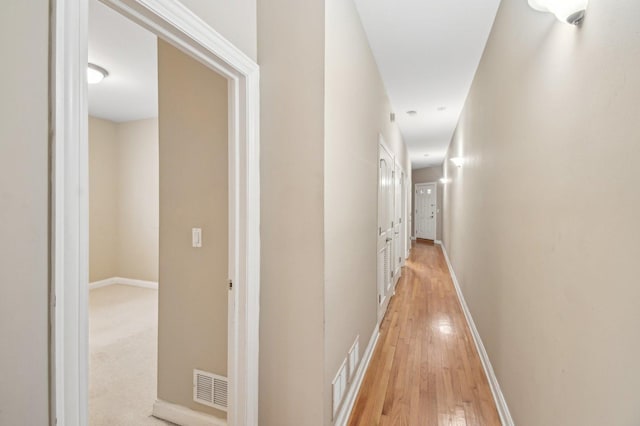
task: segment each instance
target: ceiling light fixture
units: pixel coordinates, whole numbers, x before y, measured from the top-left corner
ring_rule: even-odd
[[[579,25],[583,21],[588,4],[588,0],[528,0],[529,5],[535,10],[543,12],[548,12],[554,14],[558,20],[564,23],[575,25]]]
[[[410,116],[414,116],[417,115],[417,111],[413,110],[410,110],[405,113]]]
[[[87,68],[87,80],[88,84],[96,84],[100,82],[110,74],[103,68],[91,63],[88,63]]]
[[[454,157],[449,160],[453,163],[453,164],[459,168],[464,164],[464,159],[461,157]]]

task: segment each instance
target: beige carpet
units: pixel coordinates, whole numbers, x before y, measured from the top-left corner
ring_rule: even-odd
[[[158,291],[122,285],[112,285],[90,291],[89,323],[90,363],[89,424],[93,426],[127,426],[166,425],[171,424],[150,416],[156,399],[157,379],[157,319]]]

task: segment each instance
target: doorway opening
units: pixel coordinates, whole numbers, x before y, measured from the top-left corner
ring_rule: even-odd
[[[189,82],[172,67],[181,60],[189,61],[199,72],[215,75],[226,96],[217,111],[206,111],[191,98],[183,102],[175,97],[190,91],[182,86],[177,90],[166,89],[160,97],[160,116],[164,117],[162,95],[166,100],[166,116],[182,118],[182,124],[168,126],[162,119],[156,126],[159,134],[159,230],[160,237],[158,265],[159,309],[159,398],[153,406],[153,414],[177,424],[192,424],[195,418],[208,424],[257,425],[259,284],[259,213],[258,66],[181,4],[166,0],[105,0],[97,6],[107,7],[158,36],[159,58],[175,54],[182,58],[168,60],[165,75]],[[57,0],[52,18],[52,137],[51,257],[52,271],[51,296],[51,424],[89,425],[89,356],[89,275],[97,269],[90,267],[91,221],[89,114],[87,91],[88,46],[90,38],[88,16],[90,0]],[[206,384],[210,378],[214,383],[223,374],[211,375],[217,355],[207,351],[193,366],[162,368],[163,357],[175,366],[184,354],[198,352],[212,344],[191,325],[181,321],[190,315],[163,314],[163,306],[180,305],[183,312],[214,311],[225,318],[209,319],[207,326],[224,327],[227,348],[221,361],[226,367],[228,382],[226,397],[208,404]],[[196,278],[187,275],[195,269],[184,256],[222,264],[223,274],[215,280],[224,290],[223,308],[212,308],[212,298],[193,288]],[[202,122],[220,121],[224,123],[223,150],[210,155],[199,155],[192,142],[203,135],[187,133],[195,128],[189,117]],[[154,283],[152,274],[148,279],[122,277],[93,291],[121,288],[125,293],[145,289],[132,287],[133,282]],[[217,170],[214,183],[200,189],[196,184],[207,179],[201,172]],[[178,163],[188,152],[201,161],[190,169]],[[226,420],[208,415],[224,402],[228,408]],[[196,200],[223,207],[224,214],[215,216]],[[123,245],[136,245],[142,237],[129,235],[142,229],[131,229],[123,237],[133,237]],[[178,388],[189,393],[188,402],[170,393]],[[164,393],[170,401],[161,401],[162,381],[172,390]],[[194,179],[183,185],[178,182],[190,172],[196,173]],[[154,204],[152,199],[133,209],[137,213]],[[175,300],[185,294],[202,296],[198,300]],[[144,263],[141,256],[130,256],[135,267]],[[153,313],[154,300],[139,310]],[[154,221],[150,219],[142,226],[149,233]],[[132,198],[144,198],[145,191],[137,190]],[[175,141],[164,148],[163,135]],[[166,163],[178,165],[172,176]],[[191,189],[193,200],[182,199]],[[214,224],[196,216],[204,213]],[[218,251],[214,253],[204,248],[216,246]],[[171,225],[165,235],[163,222]],[[178,253],[185,245],[189,254]],[[183,340],[177,344],[170,342],[177,337]],[[163,343],[168,343],[169,350],[163,352]],[[170,242],[163,251],[162,240]],[[189,215],[189,206],[197,213]]]
[[[88,311],[89,369],[88,424],[94,426],[116,424],[167,425],[164,421],[151,417],[153,405],[157,398],[158,316],[159,166],[157,40],[156,36],[96,0],[89,1],[88,60],[94,73],[88,81],[89,227],[89,300]]]

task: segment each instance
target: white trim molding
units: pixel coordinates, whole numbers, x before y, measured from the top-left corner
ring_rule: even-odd
[[[106,279],[93,282],[89,283],[89,290],[92,290],[103,287],[117,284],[138,287],[158,290],[158,282],[149,281],[134,279],[119,277],[112,277]]]
[[[51,327],[51,425],[82,426],[87,424],[88,398],[88,218],[88,118],[86,69],[88,58],[88,0],[56,0],[52,2],[51,26],[51,183],[51,249],[52,281],[50,285]],[[259,74],[258,65],[181,3],[174,0],[100,0],[105,4],[158,36],[227,79],[229,83],[229,277],[233,284],[229,294],[228,372],[229,382],[229,400],[228,423],[234,426],[256,426],[258,422],[258,390],[260,263]]]
[[[157,399],[153,406],[152,415],[160,419],[165,420],[178,425],[191,426],[227,426],[227,421],[208,414],[198,412],[183,406],[170,403]]]
[[[434,244],[439,245],[441,245],[442,247],[443,244],[441,240],[436,240],[435,239]]]
[[[467,305],[458,280],[448,256],[445,246],[441,245],[444,256],[461,306],[472,334],[473,339],[491,389],[495,403],[503,426],[515,426],[508,408],[507,403],[502,392],[487,353],[473,319]]]
[[[334,426],[346,426],[350,416],[363,380],[377,343],[379,336],[379,327],[376,325],[375,329],[366,348],[350,387],[339,411],[335,418]]]

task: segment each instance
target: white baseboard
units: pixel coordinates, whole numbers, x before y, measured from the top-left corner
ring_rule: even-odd
[[[116,284],[132,286],[145,288],[152,289],[158,289],[158,283],[156,282],[140,280],[127,278],[117,277],[113,277],[106,279],[89,283],[89,289],[92,290],[98,288]]]
[[[434,244],[439,245],[441,245],[442,247],[443,244],[441,240],[436,240],[435,239]]]
[[[183,406],[170,403],[157,399],[153,406],[152,416],[183,426],[227,426],[227,421],[214,416],[198,412]]]
[[[371,360],[379,335],[379,328],[377,324],[366,348],[358,368],[343,402],[341,408],[335,418],[334,426],[345,426],[348,421],[367,369]]]
[[[111,285],[115,284],[114,279],[115,278],[109,278],[102,280],[96,281],[89,283],[89,290],[91,290]]]
[[[445,246],[442,244],[442,250],[457,294],[467,322],[471,330],[473,339],[482,363],[486,375],[494,398],[501,422],[503,426],[515,426],[510,413],[505,399],[498,382],[487,353],[470,312],[467,305],[458,280],[449,259]]]

